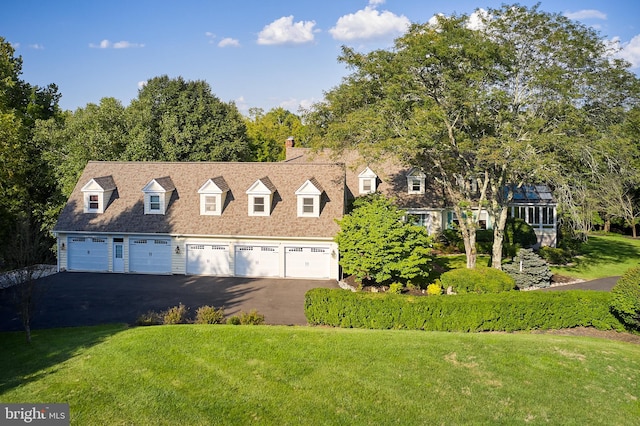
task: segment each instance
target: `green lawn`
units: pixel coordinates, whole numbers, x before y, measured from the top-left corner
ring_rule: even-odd
[[[636,239],[615,234],[607,234],[605,235],[591,235],[588,240],[582,247],[583,255],[575,259],[574,265],[565,267],[553,267],[552,272],[557,274],[579,278],[587,280],[612,276],[620,276],[627,270],[632,267],[640,266],[640,239]]]
[[[616,234],[600,234],[590,236],[588,240],[582,247],[583,255],[574,259],[572,266],[557,266],[551,267],[551,271],[556,274],[587,280],[621,275],[627,270],[632,267],[640,266],[640,240]],[[433,272],[429,278],[431,281],[441,275],[441,271],[445,271],[458,268],[464,268],[466,264],[466,258],[464,254],[437,256],[434,260],[438,270]],[[488,266],[491,258],[486,255],[478,255],[477,265]]]
[[[530,334],[472,334],[266,326],[225,326],[180,325],[131,328],[112,326],[35,331],[32,346],[25,345],[23,333],[0,333],[0,402],[69,402],[72,425],[185,425],[236,424],[312,425],[511,424],[632,425],[640,418],[640,345],[599,339]]]

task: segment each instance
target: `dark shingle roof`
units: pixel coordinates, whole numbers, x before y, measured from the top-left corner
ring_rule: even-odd
[[[345,169],[343,164],[238,163],[199,162],[183,163],[154,162],[89,162],[86,167],[59,218],[53,231],[60,232],[152,233],[167,233],[183,235],[248,236],[265,237],[333,237],[339,228],[333,219],[342,217],[344,211]],[[80,190],[88,181],[97,176],[111,176],[117,189],[112,196],[111,202],[103,214],[83,213],[83,197]],[[297,217],[297,198],[294,192],[306,181],[308,176],[315,176],[325,192],[319,218]],[[256,217],[248,215],[248,198],[246,191],[254,182],[265,177],[272,188],[277,191],[270,217]],[[142,188],[154,179],[167,189],[175,187],[166,215],[144,215]],[[223,190],[228,189],[222,216],[201,216],[198,190],[212,176],[218,176],[212,180]],[[156,178],[163,175],[169,179]]]

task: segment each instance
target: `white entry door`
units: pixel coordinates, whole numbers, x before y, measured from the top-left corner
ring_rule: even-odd
[[[113,247],[113,272],[124,272],[124,246],[123,242],[114,242]]]
[[[279,269],[279,252],[277,246],[246,246],[236,246],[235,251],[235,274],[239,276],[258,277],[271,277],[280,276]]]
[[[226,276],[230,275],[229,245],[195,244],[187,244],[187,274],[221,276]]]
[[[330,247],[287,247],[285,250],[285,277],[308,278],[330,278]]]

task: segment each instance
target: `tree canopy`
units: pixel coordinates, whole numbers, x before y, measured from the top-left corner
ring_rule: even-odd
[[[476,260],[475,237],[481,208],[488,210],[494,228],[493,267],[500,268],[504,228],[513,191],[503,189],[528,183],[545,182],[554,186],[569,185],[567,161],[575,165],[576,154],[594,148],[594,141],[602,140],[610,126],[621,121],[630,107],[638,102],[638,80],[628,69],[628,64],[613,58],[610,46],[594,30],[560,15],[518,5],[506,5],[478,14],[480,25],[472,28],[467,15],[439,16],[436,23],[413,24],[406,34],[397,39],[393,49],[359,53],[345,46],[339,59],[353,71],[342,84],[327,93],[324,101],[314,105],[306,115],[315,143],[337,150],[356,149],[367,159],[392,155],[411,165],[420,165],[431,181],[442,187],[458,218],[464,241],[468,267],[474,267]]]

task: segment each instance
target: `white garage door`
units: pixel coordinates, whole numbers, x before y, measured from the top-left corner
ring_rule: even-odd
[[[308,278],[330,278],[330,247],[287,247],[285,250],[285,277]]]
[[[68,252],[67,269],[71,271],[108,271],[108,246],[106,238],[96,237],[71,237],[68,241]]]
[[[270,277],[279,276],[279,255],[277,246],[236,246],[235,251],[235,274],[239,276],[260,277]]]
[[[226,276],[230,275],[229,245],[223,245],[189,244],[187,247],[187,274],[203,275]]]
[[[171,273],[171,248],[170,239],[144,238],[135,238],[130,240],[129,253],[129,271],[141,273]]]

